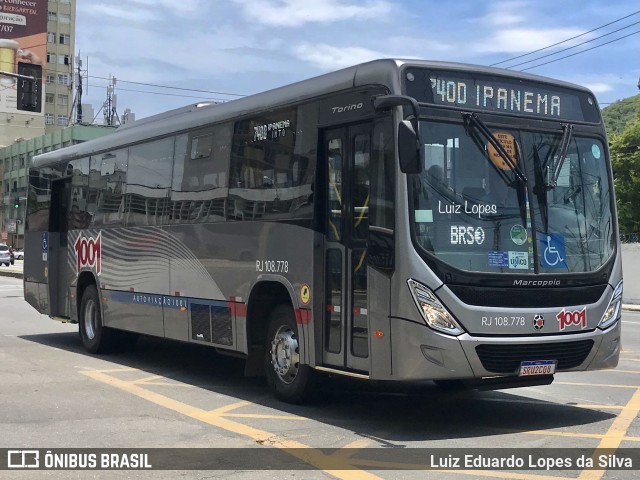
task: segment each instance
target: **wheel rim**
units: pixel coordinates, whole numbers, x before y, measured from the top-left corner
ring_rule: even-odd
[[[97,322],[98,322],[96,305],[93,300],[89,300],[86,304],[84,310],[84,328],[86,336],[89,340],[94,340],[97,329]]]
[[[299,367],[299,348],[296,334],[289,326],[283,325],[277,330],[271,343],[271,363],[277,377],[285,384],[291,384],[295,379],[298,373]]]

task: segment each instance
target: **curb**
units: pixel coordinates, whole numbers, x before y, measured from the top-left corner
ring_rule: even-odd
[[[0,270],[0,276],[9,277],[18,278],[22,279],[24,276],[22,272],[20,272],[4,271]]]

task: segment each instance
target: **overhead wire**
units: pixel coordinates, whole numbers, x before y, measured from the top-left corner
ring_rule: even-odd
[[[640,11],[636,11],[632,13],[613,21],[603,25],[597,27],[593,29],[578,35],[574,36],[553,44],[531,51],[527,53],[516,56],[496,63],[491,64],[490,66],[494,66],[509,62],[532,54],[540,52],[559,45],[601,29],[636,15],[640,13]]]
[[[123,91],[128,92],[148,94],[168,96],[188,98],[195,98],[200,100],[221,101],[228,101],[228,100],[209,98],[204,98],[201,96],[184,95],[175,93],[157,92],[141,90],[130,89],[122,88],[118,87],[117,89],[118,93]],[[90,87],[102,89],[108,86],[94,85],[89,85]]]
[[[194,89],[182,87],[171,86],[156,84],[124,80],[116,77],[109,78],[106,77],[94,76],[89,75],[88,78],[91,78],[110,81],[115,78],[117,82],[160,88],[203,93],[241,97],[247,96],[242,94],[204,90]]]
[[[619,41],[636,34],[640,33],[640,30],[638,30],[629,34],[595,46],[587,49],[582,50],[578,52],[545,62],[522,69],[519,71],[525,71],[562,60],[568,58],[584,53],[591,50]]]
[[[506,68],[513,68],[530,63],[559,54],[566,51],[576,48],[595,41],[618,32],[629,28],[636,25],[640,24],[640,21],[639,21],[620,28],[612,31],[594,38],[585,41],[575,45],[544,55],[522,62],[512,65],[511,65]]]

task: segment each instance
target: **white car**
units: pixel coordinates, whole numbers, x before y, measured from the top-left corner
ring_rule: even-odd
[[[11,256],[8,245],[0,245],[0,264],[3,265],[10,266],[11,262]]]
[[[19,259],[23,260],[24,258],[24,249],[14,250],[14,257],[17,261]]]

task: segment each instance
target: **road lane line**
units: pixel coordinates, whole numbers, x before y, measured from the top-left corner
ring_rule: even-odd
[[[636,385],[631,385],[609,384],[583,383],[576,382],[554,382],[555,385],[560,385],[583,386],[596,387],[617,388],[636,389],[639,387]]]
[[[80,373],[89,377],[94,380],[124,391],[155,404],[216,427],[250,438],[259,443],[266,443],[280,449],[301,460],[335,477],[346,480],[376,480],[381,478],[362,470],[348,470],[354,466],[348,461],[337,456],[324,454],[322,451],[293,440],[272,440],[276,434],[238,423],[221,416],[226,412],[252,403],[244,401],[209,411],[192,406],[146,389],[131,381],[124,381],[100,371],[81,371]]]
[[[637,417],[640,412],[640,388],[636,388],[635,392],[619,414],[601,440],[597,448],[606,449],[617,449],[625,438],[627,432],[632,423]],[[600,480],[603,476],[606,470],[585,470],[578,476],[579,480]]]
[[[229,413],[224,415],[227,417],[243,418],[264,419],[275,419],[282,420],[305,421],[310,419],[304,417],[284,415],[279,415],[257,414],[239,414]]]
[[[340,447],[329,456],[320,450],[293,440],[277,439],[279,435],[235,422],[222,417],[236,416],[231,411],[254,404],[245,400],[208,411],[195,407],[143,388],[135,381],[124,381],[100,371],[84,371],[79,372],[99,382],[119,389],[160,406],[216,427],[250,438],[260,444],[278,448],[303,461],[335,477],[346,480],[381,480],[381,478],[366,471],[353,469],[357,467],[370,469],[381,468],[403,470],[425,469],[426,465],[419,465],[383,462],[366,459],[358,459],[340,453]],[[566,477],[490,470],[458,470],[430,469],[430,471],[446,474],[459,474],[480,477],[489,477],[514,480],[566,480]],[[348,446],[363,445],[369,440],[359,439]]]

